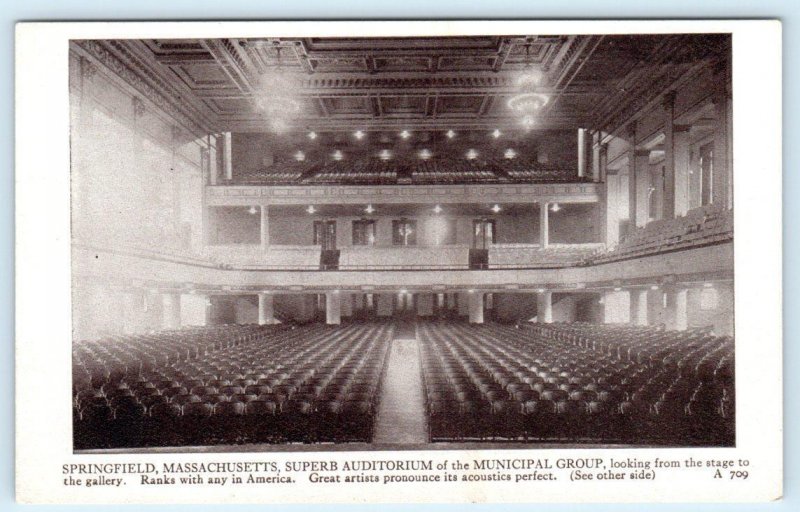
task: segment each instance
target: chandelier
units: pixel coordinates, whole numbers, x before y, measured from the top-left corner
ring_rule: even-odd
[[[282,132],[288,129],[290,120],[296,117],[300,110],[300,103],[296,97],[297,92],[301,85],[299,76],[282,68],[281,55],[281,48],[276,46],[277,58],[277,63],[275,67],[266,71],[258,77],[257,88],[254,92],[254,102],[259,111],[267,120],[274,131]]]
[[[536,123],[536,114],[549,102],[549,96],[538,91],[544,74],[539,70],[531,68],[529,59],[530,43],[525,45],[526,51],[526,60],[525,71],[516,79],[516,84],[519,89],[519,93],[508,99],[507,104],[508,108],[519,115],[521,124],[527,129],[531,129]]]

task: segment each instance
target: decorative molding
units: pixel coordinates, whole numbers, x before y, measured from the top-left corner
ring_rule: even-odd
[[[92,81],[97,72],[97,68],[90,60],[85,57],[80,57],[80,70],[82,79],[86,81]]]
[[[211,131],[187,114],[185,106],[168,97],[166,92],[161,90],[160,84],[156,85],[155,76],[149,76],[143,67],[135,67],[131,61],[125,62],[119,57],[118,53],[107,47],[104,42],[96,40],[82,40],[75,43],[102,65],[139,92],[142,96],[186,126],[191,128],[191,131],[199,135]],[[82,56],[82,62],[87,59]],[[86,67],[82,65],[82,71]]]
[[[503,201],[507,202],[532,203],[554,200],[562,202],[599,202],[601,185],[594,183],[574,183],[570,184],[516,185],[512,184],[484,185],[435,185],[431,186],[409,185],[373,186],[227,186],[206,187],[206,192],[209,203],[218,205],[247,203],[248,204],[348,204],[372,201],[379,203],[440,202],[450,203],[483,201],[488,202]]]
[[[137,96],[132,96],[131,100],[133,111],[133,116],[134,120],[140,119],[144,116],[146,112],[146,108],[144,103],[142,99]]]

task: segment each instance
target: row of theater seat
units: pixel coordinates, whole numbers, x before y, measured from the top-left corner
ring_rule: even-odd
[[[259,185],[302,184],[395,184],[408,177],[411,183],[456,183],[460,184],[510,182],[571,182],[582,181],[573,169],[548,167],[529,160],[500,158],[467,160],[462,158],[436,157],[428,160],[385,160],[372,157],[350,160],[321,162],[301,161],[282,162],[263,169],[235,173],[233,183]]]
[[[287,442],[369,441],[380,389],[380,384],[392,326],[384,322],[335,328],[319,324],[295,329],[278,328],[241,343],[220,342],[215,350],[206,350],[201,357],[169,359],[159,365],[142,367],[138,371],[110,372],[106,377],[76,386],[74,396],[75,447],[79,449],[120,447]],[[215,329],[219,338],[226,338],[225,328],[237,333],[241,325]]]
[[[585,263],[592,264],[628,259],[671,250],[687,249],[696,246],[733,240],[733,211],[713,205],[709,205],[692,210],[682,217],[653,221],[622,238],[617,246],[597,253],[586,259]]]
[[[635,342],[635,357],[626,356],[627,350],[608,350],[602,341],[595,344],[577,343],[556,334],[570,326],[552,325],[539,329],[517,329],[500,325],[471,326],[454,324],[427,323],[420,327],[423,376],[428,410],[431,441],[475,440],[490,439],[684,445],[732,445],[734,437],[734,403],[732,367],[732,340],[703,334],[688,335],[656,330],[656,336],[645,327],[620,338],[618,349]],[[654,358],[653,346],[668,347],[676,354],[675,363]],[[604,337],[606,326],[594,326],[585,333],[585,338]],[[715,371],[706,371],[712,360]]]

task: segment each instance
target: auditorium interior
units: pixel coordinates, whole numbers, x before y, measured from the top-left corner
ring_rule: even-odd
[[[76,452],[223,451],[602,446],[734,446],[735,430],[731,35],[727,34],[603,35],[281,38],[73,40],[69,47],[72,238],[72,429]]]

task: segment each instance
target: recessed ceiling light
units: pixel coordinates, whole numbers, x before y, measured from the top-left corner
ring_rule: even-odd
[[[449,130],[446,132],[446,136],[451,139],[456,135],[454,131],[453,130]]]
[[[552,212],[558,212],[561,208],[559,204],[557,203],[553,203],[550,208]]]
[[[308,138],[312,140],[313,140],[317,138],[317,136],[316,132],[312,131],[308,133]]]
[[[499,129],[495,129],[492,133],[492,136],[495,138],[499,138],[502,134]]]
[[[507,148],[504,153],[504,157],[507,159],[511,159],[515,158],[517,154],[515,150],[511,148]]]
[[[293,155],[294,157],[294,159],[301,162],[305,160],[305,155],[303,151],[298,151]]]
[[[496,204],[492,206],[491,210],[495,213],[497,213],[501,211],[501,207],[497,204]]]
[[[358,130],[354,133],[354,136],[359,140],[361,140],[365,135],[364,131]]]
[[[476,159],[478,155],[477,151],[474,149],[469,149],[467,153],[466,154],[466,158],[472,160],[472,159]]]
[[[433,209],[434,212],[438,214],[439,213],[441,213],[442,209],[440,205],[437,204]]]
[[[375,210],[374,207],[370,204],[365,208],[365,212],[368,214],[372,214]]]
[[[309,214],[312,214],[316,212],[316,210],[314,206],[313,205],[309,205],[306,210]]]
[[[423,160],[428,160],[432,155],[432,153],[427,149],[422,149],[419,153],[419,158]]]
[[[404,130],[400,132],[400,137],[404,139],[408,139],[411,135],[409,131],[408,130]]]
[[[338,149],[334,151],[333,156],[332,154],[333,159],[338,161],[343,159],[343,153],[339,150]]]

